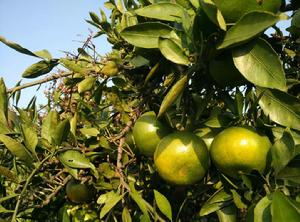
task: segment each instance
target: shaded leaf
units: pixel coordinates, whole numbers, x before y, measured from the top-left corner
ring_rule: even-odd
[[[35,149],[38,143],[38,136],[36,131],[32,125],[28,124],[22,124],[22,130],[24,141],[24,143],[27,149],[31,151],[31,153],[36,154]]]
[[[158,48],[158,43],[159,37],[162,37],[167,38],[171,36],[171,33],[173,29],[169,26],[162,23],[156,22],[150,22],[148,23],[141,23],[134,26],[131,26],[124,29],[121,33],[121,35],[126,41],[135,46],[143,48]]]
[[[154,195],[156,203],[161,212],[171,221],[172,221],[172,209],[170,204],[167,198],[159,192],[156,190],[154,190]]]
[[[58,114],[55,110],[51,110],[48,114],[43,120],[41,130],[41,134],[42,138],[46,139],[49,143],[52,143],[52,136],[55,130],[57,125],[58,125]]]
[[[128,209],[125,207],[124,206],[122,213],[122,222],[131,222],[132,221],[131,216]]]
[[[3,126],[4,128],[7,124],[8,106],[8,104],[7,89],[4,82],[3,78],[1,76],[0,81],[0,122]]]
[[[56,127],[54,132],[53,133],[52,137],[55,144],[55,145],[59,146],[63,143],[62,142],[66,140],[69,134],[70,130],[70,123],[68,119],[64,119],[66,120],[61,121]]]
[[[158,3],[139,8],[140,9],[135,10],[135,13],[140,16],[157,19],[159,20],[172,21],[180,21],[182,17],[184,12],[182,11],[184,10],[180,5],[172,3],[168,3],[167,2],[163,3]]]
[[[81,81],[78,85],[78,92],[81,93],[91,90],[94,86],[96,81],[97,80],[93,77],[90,76]]]
[[[175,83],[164,98],[161,104],[158,115],[158,118],[162,116],[167,109],[173,104],[178,97],[183,91],[187,83],[188,79],[187,75],[186,75],[183,77]]]
[[[271,147],[272,159],[272,165],[275,170],[276,174],[277,173],[285,167],[295,156],[297,154],[295,149],[295,145],[292,137],[290,133],[286,132],[284,132],[282,138],[279,140],[275,141],[274,145]]]
[[[54,59],[53,59],[49,61],[47,60],[43,60],[36,63],[32,65],[25,70],[22,75],[23,78],[35,78],[48,73],[56,66],[58,65],[58,60]]]
[[[24,161],[27,165],[31,166],[33,162],[33,159],[31,155],[22,144],[8,136],[4,135],[0,135],[0,141],[3,142],[7,149],[15,156],[22,161]]]
[[[236,206],[240,209],[246,209],[247,207],[247,205],[242,201],[242,197],[240,195],[236,190],[232,189],[231,188],[231,192],[232,194],[233,200]]]
[[[237,210],[235,206],[233,205],[235,204],[231,204],[231,205],[225,207],[221,209],[216,211],[219,221],[220,222],[237,222]]]
[[[286,91],[286,82],[284,70],[280,60],[277,54],[271,46],[266,41],[262,39],[257,40],[242,46],[234,49],[232,53],[235,66],[246,79],[251,82],[258,86],[277,89],[282,91]]]
[[[254,209],[254,221],[257,222],[272,222],[271,217],[271,203],[272,203],[271,199],[267,196],[265,196],[257,203]]]
[[[155,74],[159,67],[159,63],[156,63],[151,69],[147,75],[145,79],[145,83],[144,81],[145,85],[153,76]]]
[[[232,27],[228,30],[222,43],[217,49],[221,49],[243,43],[255,37],[264,31],[268,28],[272,26],[280,20],[280,17],[275,15],[275,14],[269,12],[259,11],[253,11],[246,14]]]
[[[272,130],[272,132],[275,138],[280,139],[285,131],[285,129],[281,127],[273,127]],[[292,130],[290,130],[290,132],[293,138],[295,145],[299,145],[300,143],[300,133],[296,131]]]
[[[257,93],[259,96],[262,92],[263,94],[259,102],[260,107],[261,107],[266,115],[270,117],[271,120],[275,122],[284,126],[292,128],[300,131],[300,100],[297,98],[284,92],[276,90],[271,90],[261,88],[257,88]]]
[[[298,167],[290,167],[288,166],[283,169],[277,174],[276,179],[286,180],[284,181],[289,182],[300,184],[300,168]]]
[[[225,31],[227,30],[226,25],[225,19],[224,18],[221,12],[217,7],[213,1],[211,0],[201,0],[199,1],[202,8],[208,17],[212,22],[218,26],[223,30]]]
[[[232,196],[229,192],[228,194],[223,188],[215,192],[204,204],[201,208],[200,212],[200,216],[204,216],[221,209],[222,208],[228,205],[230,203],[228,202],[232,200]]]
[[[161,38],[159,38],[158,45],[159,48],[164,57],[176,64],[188,65],[190,63],[188,58],[185,54],[182,48],[171,39],[165,38],[167,39]]]
[[[3,166],[0,166],[0,175],[1,175],[12,181],[16,183],[18,183],[18,177],[9,169]],[[1,200],[0,202],[1,204]]]
[[[112,208],[122,199],[124,195],[121,195],[117,193],[111,192],[110,191],[109,199],[108,197],[106,201],[105,202],[105,203],[100,212],[100,219],[101,219],[110,211],[111,211]]]

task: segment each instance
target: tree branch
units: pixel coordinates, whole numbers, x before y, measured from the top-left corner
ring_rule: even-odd
[[[63,72],[60,74],[54,74],[45,78],[41,79],[28,83],[22,84],[24,85],[17,86],[7,90],[7,93],[13,93],[20,90],[37,85],[38,85],[51,81],[55,80],[60,78],[69,76],[73,74],[73,72]]]

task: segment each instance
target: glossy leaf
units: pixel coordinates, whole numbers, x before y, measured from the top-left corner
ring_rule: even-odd
[[[190,63],[188,58],[185,54],[182,48],[171,39],[169,39],[159,38],[158,45],[159,48],[164,57],[176,64],[188,65]]]
[[[122,213],[122,222],[132,222],[132,219],[128,209],[125,207],[124,206]]]
[[[159,67],[159,63],[156,63],[151,69],[147,75],[145,79],[145,84],[151,79],[158,69]]]
[[[121,33],[121,35],[126,41],[135,46],[143,48],[158,48],[158,43],[159,37],[162,37],[167,38],[171,36],[172,28],[169,26],[162,23],[156,22],[150,22],[148,23],[141,23],[137,25],[125,28]]]
[[[49,143],[52,143],[52,137],[57,125],[58,125],[58,114],[55,110],[51,110],[48,114],[43,120],[41,130],[41,134],[42,138],[46,139]]]
[[[0,140],[12,154],[22,161],[26,163],[29,166],[31,166],[33,162],[33,159],[31,155],[21,143],[10,137],[5,135],[0,135]]]
[[[271,217],[271,203],[272,203],[271,199],[267,196],[265,196],[257,203],[254,209],[254,221],[257,222],[272,222]]]
[[[232,53],[235,66],[246,79],[251,82],[258,86],[276,89],[283,91],[286,91],[286,83],[285,74],[280,60],[277,54],[271,46],[266,41],[262,39],[258,39],[258,40],[234,49]]]
[[[233,205],[235,204],[231,204],[231,205],[225,207],[221,209],[216,211],[219,221],[220,222],[237,222],[237,210],[235,206]]]
[[[108,199],[106,201],[100,212],[100,219],[102,219],[108,212],[112,210],[112,209],[123,197],[124,196],[117,193],[112,192]]]
[[[36,54],[25,48],[24,48],[20,45],[16,43],[6,40],[3,36],[0,36],[0,41],[11,48],[21,53],[36,57],[39,57]]]
[[[68,150],[59,155],[59,158],[61,162],[70,167],[73,168],[81,169],[94,168],[93,164],[90,161],[85,155],[78,151],[72,150]]]
[[[3,78],[0,78],[0,123],[4,125],[4,126],[7,125],[8,106],[8,104],[7,89],[4,82]]]
[[[54,59],[49,61],[47,60],[43,60],[36,63],[32,65],[25,70],[22,75],[23,78],[35,78],[48,73],[56,66],[58,65],[58,60]]]
[[[188,79],[187,75],[186,75],[183,77],[175,83],[164,98],[161,104],[158,115],[158,118],[162,116],[165,112],[175,101],[178,97],[183,91],[187,83]]]
[[[288,127],[298,130],[300,130],[300,100],[293,96],[283,92],[276,90],[269,90],[261,88],[257,88],[257,95],[263,94],[259,102],[260,107],[262,108],[265,114],[270,117],[270,119],[277,123],[282,125]]]
[[[24,141],[24,143],[27,149],[31,151],[31,153],[35,154],[35,149],[38,143],[38,136],[36,130],[35,131],[34,126],[27,124],[22,124],[22,130]]]
[[[180,5],[172,3],[155,3],[157,4],[152,4],[148,6],[143,7],[136,10],[135,11],[136,14],[140,16],[157,19],[159,20],[172,21],[180,21],[183,15],[183,10],[184,10]]]
[[[167,198],[159,192],[156,190],[154,190],[154,195],[156,203],[161,212],[171,221],[172,221],[172,209],[170,204]]]
[[[214,193],[205,203],[201,208],[200,212],[200,216],[204,216],[221,209],[222,208],[228,205],[230,200],[232,200],[232,196],[231,194],[224,191],[224,189],[220,189]]]
[[[52,137],[55,144],[55,145],[59,146],[63,143],[62,142],[66,140],[70,131],[70,123],[68,119],[64,119],[66,120],[61,121],[57,126],[54,131]]]
[[[286,196],[277,190],[272,196],[273,196],[272,201],[272,222],[281,222],[285,221],[292,222],[299,222],[300,220],[300,205],[298,202],[297,205],[293,202]]]
[[[217,7],[213,1],[211,0],[201,0],[199,1],[202,8],[208,17],[212,22],[218,26],[223,30],[226,31],[227,29],[225,20],[221,12]]]
[[[235,45],[243,43],[252,39],[264,31],[268,28],[272,26],[280,20],[279,16],[274,15],[273,13],[261,11],[253,11],[246,14],[232,27],[228,30],[222,43],[222,44],[217,48],[222,49],[229,47],[235,46]]]
[[[140,209],[144,215],[145,219],[145,221],[146,221],[150,222],[150,218],[148,213],[147,204],[147,203],[142,197],[136,190],[134,186],[134,183],[131,183],[129,184],[130,188],[130,193],[129,193],[131,198],[133,199]]]
[[[275,141],[275,142],[271,149],[272,157],[272,164],[275,171],[277,173],[281,170],[294,158],[297,153],[296,154],[295,145],[292,136],[288,132],[284,132],[282,138],[279,140]]]

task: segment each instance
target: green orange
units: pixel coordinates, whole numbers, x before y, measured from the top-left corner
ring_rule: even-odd
[[[82,184],[78,181],[72,179],[72,180],[68,182],[66,188],[66,192],[68,199],[74,203],[82,203],[90,201],[94,196],[95,192],[95,191],[91,186],[84,184]]]
[[[268,162],[269,152],[271,145],[271,143],[267,136],[258,133],[254,130],[250,128],[238,127],[231,127],[224,130],[216,136],[212,143],[210,150],[211,159],[215,166],[222,172],[232,177],[237,177],[241,173],[249,173],[254,170],[256,170],[263,174],[265,169]]]
[[[188,185],[193,184],[201,180],[205,175],[209,167],[210,160],[209,159],[209,153],[205,144],[199,137],[192,133],[188,132],[175,132],[163,138],[158,145],[154,155],[154,162],[157,170],[160,176],[165,180],[170,183],[178,185]]]
[[[279,10],[281,5],[281,0],[259,0],[261,1],[255,0],[213,0],[217,6],[220,10],[227,23],[233,23],[240,19],[243,15],[250,12],[251,11],[264,11],[271,12],[276,14]]]
[[[150,111],[145,113],[140,117],[139,117],[135,124],[133,128],[133,135],[135,143],[140,153],[146,156],[152,157],[155,151],[157,145],[163,137],[167,135],[169,132],[168,128],[163,125],[159,120],[157,120],[156,114],[152,111]]]

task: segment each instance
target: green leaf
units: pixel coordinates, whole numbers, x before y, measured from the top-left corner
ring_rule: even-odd
[[[125,207],[124,206],[122,213],[122,222],[132,222],[131,216],[128,209]]]
[[[79,93],[83,93],[90,90],[94,87],[96,81],[95,77],[90,76],[81,81],[78,85],[78,91]]]
[[[285,130],[284,128],[280,127],[273,127],[272,130],[272,132],[275,138],[280,139],[282,136]],[[293,138],[295,145],[299,145],[300,143],[300,133],[292,130],[290,132]]]
[[[265,196],[257,203],[254,209],[254,221],[257,222],[271,222],[271,204],[272,202],[270,198],[271,197]]]
[[[164,98],[161,104],[158,115],[158,118],[162,116],[165,112],[175,101],[178,97],[183,91],[187,83],[188,79],[187,75],[186,75],[183,77],[175,83]]]
[[[108,199],[105,202],[105,203],[100,212],[100,219],[102,219],[116,204],[122,199],[124,195],[121,195],[117,193],[111,192]]]
[[[167,38],[171,37],[171,33],[173,29],[169,26],[162,23],[156,22],[151,22],[147,23],[141,23],[137,25],[128,27],[124,29],[121,33],[121,35],[126,41],[135,46],[143,48],[158,48],[158,43],[159,37]]]
[[[292,137],[290,133],[286,132],[284,132],[282,138],[279,140],[275,141],[274,145],[271,147],[272,159],[272,165],[275,170],[276,174],[286,166],[295,156],[297,154],[295,149],[295,145]]]
[[[269,12],[259,11],[253,11],[246,14],[232,27],[228,30],[222,43],[218,48],[219,49],[223,49],[225,48],[234,46],[238,44],[241,44],[252,39],[264,31],[268,28],[272,26],[280,20],[280,17],[275,15],[275,14]]]
[[[258,86],[276,89],[283,91],[286,91],[286,82],[284,70],[280,60],[277,54],[274,50],[269,43],[262,39],[257,40],[242,46],[234,49],[232,53],[235,66],[246,79],[251,82]]]
[[[236,190],[232,189],[231,188],[231,192],[232,194],[233,200],[236,206],[240,209],[246,209],[247,207],[247,205],[242,201],[242,197],[240,195]]]
[[[131,12],[126,12],[122,14],[121,24],[122,30],[128,27],[133,26],[138,24],[138,21],[136,16]]]
[[[91,71],[91,67],[87,67],[87,63],[79,61],[71,60],[72,59],[61,58],[59,61],[59,63],[69,70],[75,72],[73,73],[78,73],[84,75],[90,72]]]
[[[145,79],[144,84],[145,84],[151,79],[158,69],[160,64],[158,63],[156,63],[151,69],[147,75]]]
[[[299,202],[297,205],[290,200],[290,199],[280,192],[278,191],[277,191],[273,194],[271,210],[272,216],[272,222],[281,222],[285,221],[290,222],[299,222],[300,220],[300,211]]]
[[[172,211],[171,206],[167,198],[159,192],[156,190],[154,190],[154,195],[156,203],[161,212],[171,221],[172,221]]]
[[[300,100],[297,98],[284,92],[276,90],[269,90],[261,88],[257,88],[257,95],[263,94],[259,102],[260,107],[262,108],[265,114],[273,121],[284,126],[292,128],[300,131]]]
[[[210,20],[219,27],[223,30],[226,31],[227,29],[225,20],[221,12],[217,7],[213,1],[211,0],[199,0],[201,7],[204,11]]]
[[[39,56],[39,57],[47,60],[51,60],[52,58],[52,56],[48,50],[44,49],[45,50],[42,50],[34,52],[35,55]]]
[[[72,168],[80,169],[95,168],[94,166],[90,161],[85,155],[78,151],[72,150],[67,150],[59,155],[59,158],[62,163]]]
[[[23,161],[29,166],[31,166],[33,162],[33,159],[31,155],[23,145],[14,139],[13,139],[8,136],[4,135],[0,135],[0,140],[12,154],[22,161]]]
[[[300,184],[300,168],[298,167],[291,167],[287,166],[277,174],[276,179],[279,179],[287,181],[285,182]]]
[[[219,221],[220,222],[236,222],[237,220],[237,210],[235,206],[233,205],[235,204],[231,204],[231,205],[225,207],[221,209],[216,211]]]
[[[91,136],[96,137],[97,137],[98,134],[99,136],[99,132],[100,133],[98,129],[94,128],[82,128],[81,127],[80,132],[87,137],[93,137]]]
[[[212,195],[204,204],[201,208],[200,212],[200,216],[204,216],[214,212],[228,205],[232,200],[232,196],[231,194],[226,192],[223,188],[221,188]]]
[[[7,89],[4,82],[3,78],[1,76],[0,81],[0,121],[1,125],[2,125],[2,123],[4,128],[7,124],[8,106],[8,104]]]
[[[42,124],[41,133],[42,138],[46,139],[49,143],[52,143],[52,136],[58,124],[58,114],[55,110],[51,110],[48,114],[43,120]]]
[[[22,127],[22,132],[24,140],[25,147],[29,150],[30,150],[32,154],[36,155],[35,149],[38,143],[38,136],[36,130],[35,130],[33,125],[28,124],[24,123],[26,124],[22,124],[21,129]]]
[[[40,57],[39,56],[29,50],[25,48],[24,48],[18,44],[7,40],[2,36],[0,36],[0,41],[11,48],[21,53],[36,57]]]
[[[67,118],[59,123],[55,129],[55,130],[52,135],[53,140],[55,144],[55,145],[59,146],[63,143],[62,142],[66,141],[67,138],[69,134],[70,130],[70,122]]]
[[[136,190],[134,186],[134,184],[132,181],[129,185],[130,189],[130,196],[136,203],[137,204],[144,215],[145,221],[149,222],[151,221],[148,213],[147,204],[148,204]]]
[[[0,165],[0,175],[4,176],[5,177],[9,180],[13,181],[14,183],[18,183],[18,177],[9,169],[5,167]],[[0,202],[1,204],[1,200]]]
[[[135,13],[140,16],[157,19],[160,20],[171,21],[175,21],[180,22],[184,12],[182,11],[184,10],[180,5],[172,3],[157,3],[155,4],[154,4],[139,8],[140,9],[135,10]]]
[[[190,63],[188,58],[185,54],[182,48],[171,39],[166,38],[159,38],[158,45],[159,48],[164,57],[176,64],[188,65]]]
[[[58,60],[54,59],[49,61],[45,60],[40,61],[32,65],[25,70],[22,75],[23,78],[35,78],[48,73],[56,66],[58,65]]]

